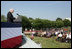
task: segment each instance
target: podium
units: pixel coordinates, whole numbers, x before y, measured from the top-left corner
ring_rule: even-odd
[[[17,23],[5,22],[1,22],[1,48],[14,48],[20,45],[22,41],[22,34],[21,36],[22,31],[22,27],[21,23]]]

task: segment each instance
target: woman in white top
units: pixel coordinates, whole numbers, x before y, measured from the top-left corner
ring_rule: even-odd
[[[58,42],[60,40],[61,42],[62,34],[60,32],[57,37]]]
[[[71,31],[69,34],[65,34],[67,35],[66,38],[66,42],[70,42],[71,40]]]
[[[58,37],[62,37],[62,36],[61,32],[58,36]]]
[[[59,33],[59,31],[57,31],[56,30],[55,35],[58,35]]]

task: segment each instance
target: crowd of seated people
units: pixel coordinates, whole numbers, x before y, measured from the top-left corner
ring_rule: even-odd
[[[64,32],[60,31],[58,35],[57,33],[57,39],[56,40],[63,42],[71,42],[71,32],[67,33],[69,32]]]
[[[48,31],[41,31],[43,30],[39,31],[36,31],[34,35],[33,33],[30,38],[33,39],[34,39],[34,36],[43,37],[49,38],[54,37],[58,37],[56,39],[57,41],[66,42],[71,42],[71,32],[67,33],[69,32],[62,30],[64,29],[54,30],[56,29],[52,29]]]

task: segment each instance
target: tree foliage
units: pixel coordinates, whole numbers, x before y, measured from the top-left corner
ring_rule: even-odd
[[[56,20],[57,21],[62,21],[62,19],[58,17]]]
[[[6,18],[7,19],[5,16],[6,15],[1,15],[1,22],[7,22]]]
[[[39,30],[39,29],[48,28],[60,28],[66,26],[71,26],[71,22],[70,21],[65,19],[65,20],[60,19],[62,18],[57,18],[56,21],[46,20],[48,19],[43,19],[35,18],[37,19],[30,18],[28,19],[27,17],[23,17],[25,18],[21,18],[25,20],[22,20],[23,24],[23,26],[27,28],[27,27],[31,27]]]
[[[26,16],[22,16],[21,14],[22,22],[22,26],[23,30],[26,28],[31,29],[29,28],[34,28],[40,30],[38,29],[49,28],[59,28],[64,27],[71,26],[71,21],[70,21],[66,19],[62,20],[61,18],[57,18],[56,21],[46,20],[48,19],[42,19],[38,18],[34,19],[30,17],[28,19]],[[6,22],[6,17],[3,15],[1,15],[1,22]]]
[[[70,26],[71,26],[71,22],[67,19],[64,19],[63,22],[64,22],[64,26],[67,26],[65,27]]]
[[[22,20],[22,25],[23,29],[28,28],[32,27],[31,26],[31,24],[29,20],[26,16],[21,16]]]

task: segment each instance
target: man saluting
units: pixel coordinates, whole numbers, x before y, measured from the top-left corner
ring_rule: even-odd
[[[15,19],[12,14],[14,11],[15,10],[11,9],[10,10],[7,15],[7,22],[13,22],[14,18]]]

